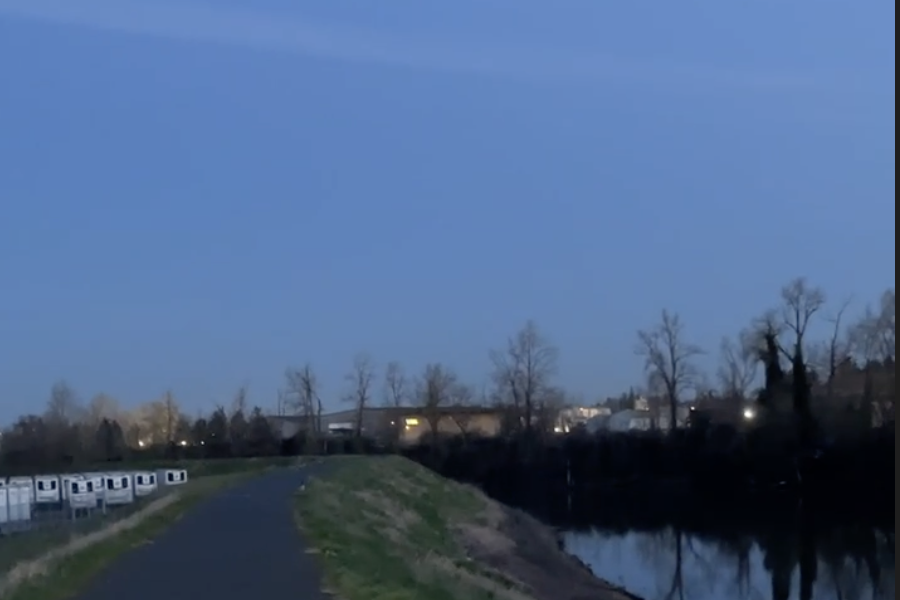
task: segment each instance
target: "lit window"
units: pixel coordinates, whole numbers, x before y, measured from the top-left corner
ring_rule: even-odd
[[[419,420],[416,418],[407,418],[404,423],[408,426],[414,426],[419,425]]]

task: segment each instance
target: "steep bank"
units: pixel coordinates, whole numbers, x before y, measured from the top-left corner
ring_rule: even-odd
[[[334,458],[325,478],[313,480],[295,499],[299,526],[320,557],[331,589],[342,600],[631,600],[635,597],[612,585],[595,578],[583,565],[560,549],[554,532],[528,515],[492,501],[477,490],[442,478],[413,462],[397,457],[369,458]]]

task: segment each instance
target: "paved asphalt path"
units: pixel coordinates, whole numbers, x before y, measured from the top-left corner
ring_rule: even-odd
[[[192,508],[154,541],[125,554],[95,579],[85,592],[78,596],[79,600],[246,600],[250,598],[290,598],[294,600],[325,600],[319,571],[313,556],[306,553],[292,515],[291,496],[316,466],[275,471],[219,493]]]

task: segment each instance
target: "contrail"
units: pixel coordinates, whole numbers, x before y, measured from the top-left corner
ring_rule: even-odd
[[[476,46],[388,35],[376,31],[344,25],[335,26],[299,18],[230,8],[104,0],[0,0],[0,16],[80,26],[124,34],[152,36],[189,42],[212,43],[297,54],[325,59],[427,70],[480,74],[543,83],[617,81],[692,88],[705,85],[757,89],[777,89],[806,87],[811,79],[790,75],[756,74],[654,61],[638,61],[602,54],[569,53],[494,45]]]

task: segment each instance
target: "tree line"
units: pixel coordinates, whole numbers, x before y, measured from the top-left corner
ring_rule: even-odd
[[[63,380],[53,385],[46,408],[43,413],[22,416],[0,436],[0,465],[10,469],[30,467],[47,468],[143,458],[210,457],[243,457],[272,455],[279,452],[281,440],[277,437],[262,408],[248,406],[246,386],[239,388],[229,408],[218,406],[209,414],[192,418],[183,412],[173,393],[167,391],[161,398],[126,411],[116,400],[105,394],[97,394],[86,403],[82,403],[73,389]]]
[[[800,277],[782,287],[778,304],[748,322],[744,329],[722,340],[717,349],[718,367],[712,376],[700,368],[700,359],[709,352],[691,341],[685,324],[677,313],[663,309],[658,323],[637,332],[635,351],[644,361],[646,378],[641,391],[666,403],[671,424],[678,422],[677,409],[683,400],[698,397],[733,403],[756,402],[766,415],[788,414],[801,439],[808,441],[816,434],[817,399],[846,398],[847,406],[868,407],[886,398],[886,420],[893,420],[895,340],[895,289],[887,288],[875,304],[858,307],[849,300],[828,305],[824,291]],[[206,456],[245,456],[277,452],[281,441],[261,407],[248,407],[247,386],[239,387],[229,408],[218,406],[210,414],[191,418],[183,412],[172,392],[128,411],[107,394],[99,394],[82,404],[75,391],[62,380],[53,386],[44,413],[23,416],[0,437],[0,460],[7,464],[79,463],[94,460],[116,460],[152,448],[175,452],[180,448],[202,446]],[[428,363],[419,373],[409,374],[398,361],[390,361],[380,370],[368,353],[357,354],[344,378],[343,400],[356,414],[354,436],[362,437],[363,414],[368,406],[417,407],[436,431],[444,407],[502,406],[507,433],[535,435],[551,430],[559,410],[566,405],[587,403],[568,393],[558,380],[559,351],[534,321],[529,321],[500,347],[490,352],[488,376],[479,384],[467,381],[443,362]],[[307,435],[313,443],[322,432],[323,387],[311,361],[285,371],[284,385],[278,396],[278,413],[298,416],[308,424]],[[461,430],[465,431],[465,411],[456,411]],[[849,385],[841,375],[849,369],[855,376]]]

